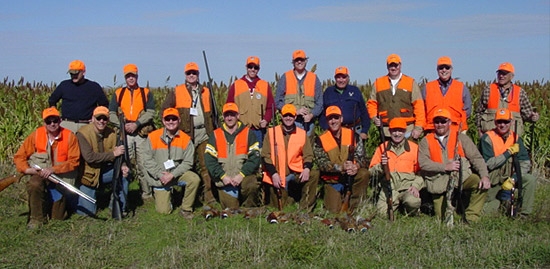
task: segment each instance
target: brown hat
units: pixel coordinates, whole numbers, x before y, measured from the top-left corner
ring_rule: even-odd
[[[128,64],[123,67],[123,72],[125,76],[130,73],[137,75],[138,73],[138,69],[136,65],[134,64]]]
[[[296,116],[296,109],[294,105],[292,104],[286,104],[282,107],[281,112],[281,113],[283,116],[287,114],[293,114],[291,115]]]
[[[395,54],[390,54],[387,58],[387,63],[388,65],[392,63],[401,63],[401,59],[399,55]]]
[[[306,54],[303,50],[297,50],[293,52],[293,56],[292,56],[293,58],[292,59],[294,60],[298,58],[300,58],[307,59]]]
[[[231,102],[227,102],[229,103],[224,104],[222,111],[222,113],[225,113],[229,111],[233,111],[239,113],[239,111],[238,107],[235,103]]]
[[[327,107],[325,114],[327,117],[331,115],[337,115],[341,116],[342,115],[341,110],[338,106],[333,106],[335,105]]]
[[[496,113],[495,117],[495,121],[500,120],[506,120],[508,121],[512,119],[512,115],[510,111],[511,110],[505,109],[499,109]]]
[[[109,116],[109,109],[107,107],[103,106],[99,106],[94,109],[93,114],[94,117],[101,115]]]
[[[250,64],[254,64],[258,66],[260,66],[260,59],[258,57],[254,56],[251,56],[247,58],[246,65]]]
[[[339,74],[342,74],[348,76],[346,75],[350,75],[349,74],[348,68],[344,66],[340,66],[335,69],[335,74],[334,74],[335,76]]]
[[[70,63],[68,69],[68,73],[75,74],[76,74],[81,71],[85,71],[86,69],[84,62],[83,62],[79,60],[75,60],[71,62]]]
[[[432,119],[435,119],[437,117],[443,117],[449,119],[451,118],[451,114],[450,113],[447,109],[441,108],[439,109],[437,109],[434,113]]]
[[[197,63],[193,62],[190,62],[186,64],[184,69],[184,73],[188,72],[186,71],[194,70],[199,71],[199,68]]]
[[[168,108],[163,111],[163,118],[167,117],[168,116],[175,116],[179,118],[180,118],[178,110],[175,108]]]
[[[437,66],[444,65],[452,66],[452,61],[450,57],[447,56],[443,56],[439,58],[437,62]]]
[[[511,63],[507,62],[503,62],[505,63],[500,64],[498,69],[497,72],[501,70],[503,71],[512,72],[510,73],[515,73],[515,71],[514,67]]]
[[[398,117],[400,118],[394,118],[390,121],[389,125],[389,129],[395,129],[399,128],[402,129],[406,129],[407,127],[407,122],[405,118]]]
[[[54,107],[50,107],[45,109],[44,109],[42,113],[42,118],[45,119],[51,116],[61,117],[60,116],[60,114],[58,110]]]

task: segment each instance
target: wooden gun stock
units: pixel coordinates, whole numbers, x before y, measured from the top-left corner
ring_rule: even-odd
[[[15,175],[11,175],[7,177],[0,179],[0,192],[2,191],[11,185],[15,183],[20,181],[20,179],[26,174],[20,173],[22,174]]]

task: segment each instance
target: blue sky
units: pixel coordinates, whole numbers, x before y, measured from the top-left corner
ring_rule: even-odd
[[[202,50],[207,52],[212,79],[227,83],[232,76],[243,76],[246,56],[257,55],[261,60],[260,77],[273,82],[277,73],[281,74],[291,68],[291,55],[295,49],[304,49],[309,59],[308,68],[317,63],[317,73],[322,80],[332,78],[335,67],[346,65],[350,70],[351,79],[363,84],[386,73],[385,60],[390,53],[399,53],[403,62],[402,72],[416,78],[436,79],[436,58],[446,55],[453,59],[454,69],[453,76],[465,81],[492,80],[499,64],[506,61],[513,63],[516,69],[515,79],[523,81],[550,79],[550,0],[510,1],[506,0],[494,1],[427,1],[285,1],[144,1],[140,0],[128,1],[4,1],[0,13],[0,77],[18,80],[22,75],[27,81],[58,82],[67,78],[67,64],[74,59],[82,59],[87,64],[87,77],[106,87],[112,86],[122,83],[122,67],[128,63],[138,64],[141,86],[149,82],[151,86],[172,86],[184,82],[183,67],[189,61],[196,61],[201,69],[201,80],[206,80]]]

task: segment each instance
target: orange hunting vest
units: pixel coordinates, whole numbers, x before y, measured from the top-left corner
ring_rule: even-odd
[[[303,148],[306,142],[306,132],[302,129],[296,127],[296,133],[290,135],[288,143],[288,151],[285,147],[284,137],[281,125],[267,129],[270,140],[271,158],[275,165],[275,159],[277,162],[277,171],[281,178],[281,184],[283,188],[286,186],[286,165],[292,171],[300,173],[303,171],[303,160],[302,156]],[[273,183],[271,176],[264,172],[263,181],[272,185]],[[275,154],[274,139],[277,141],[277,155]]]
[[[435,162],[445,163],[443,159],[441,146],[438,139],[436,138],[434,133],[430,133],[426,136],[428,143],[430,155],[430,159]],[[445,149],[447,149],[447,160],[454,160],[454,154],[455,148],[457,141],[457,136],[456,132],[451,132],[447,140],[447,145],[445,145]],[[461,143],[458,140],[458,153],[461,157],[465,157]]]
[[[493,147],[494,156],[497,156],[502,154],[509,148],[514,144],[514,136],[516,136],[516,142],[517,140],[517,135],[513,133],[515,132],[510,131],[510,134],[506,140],[505,142],[502,138],[502,137],[495,133],[494,130],[491,130],[486,132],[490,139],[492,143]]]
[[[59,163],[64,162],[68,160],[69,144],[70,135],[72,135],[71,131],[65,128],[61,128],[60,138],[57,142],[57,147],[52,155],[48,150],[48,138],[47,131],[45,126],[41,126],[36,130],[35,145],[35,149],[36,153],[41,154],[46,154],[53,159],[51,164],[56,165]]]
[[[180,85],[176,86],[174,93],[175,93],[176,101],[175,108],[193,108],[193,103],[192,96],[184,83]],[[201,94],[202,105],[204,112],[210,112],[210,93],[208,87],[203,87]]]
[[[235,151],[234,155],[239,156],[248,154],[248,144],[249,128],[244,126],[244,129],[240,132],[236,136],[233,144],[235,145]],[[226,140],[224,132],[222,128],[219,128],[214,131],[214,134],[216,143],[216,147],[218,155],[218,160],[228,158],[229,151],[227,146],[230,146]]]
[[[164,132],[164,128],[162,128],[149,133],[149,139],[151,143],[151,146],[153,150],[158,150],[162,149],[167,150],[169,145],[165,143],[161,138]],[[189,143],[191,139],[187,134],[181,131],[171,140],[170,147],[177,147],[182,149],[185,150]]]
[[[267,108],[267,100],[269,84],[263,80],[258,80],[255,86],[255,90],[252,97],[250,94],[250,91],[247,83],[242,79],[238,79],[240,80],[235,81],[235,97],[234,99],[237,104],[239,108],[241,122],[253,127],[260,128],[259,123],[261,120],[261,113],[264,113]],[[263,105],[263,111],[261,110]]]
[[[407,173],[415,173],[419,170],[418,157],[418,146],[416,143],[408,142],[410,149],[409,151],[406,151],[400,155],[396,155],[396,153],[390,150],[387,150],[388,161],[388,165],[390,172]],[[382,145],[380,145],[375,152],[371,162],[370,167],[372,167],[377,164],[381,163],[381,158],[383,151]],[[386,140],[385,145],[386,149],[389,146],[390,142]]]
[[[508,103],[507,107],[511,112],[515,112],[520,113],[520,92],[521,88],[517,85],[513,85],[513,87],[507,98]],[[489,99],[487,105],[487,109],[497,109],[505,107],[500,105],[501,99],[499,88],[497,83],[491,83],[490,88]]]
[[[145,109],[145,102],[147,102],[147,97],[149,93],[149,88],[143,88],[143,92],[140,88],[134,90],[130,90],[126,88],[120,88],[116,90],[116,99],[118,103],[124,114],[124,117],[129,121],[137,121],[138,118],[141,111]],[[124,89],[125,93],[122,96],[122,101],[119,96]],[[146,96],[142,96],[142,91],[143,93]]]
[[[293,70],[290,70],[285,73],[286,83],[286,95],[295,95],[299,93],[297,91],[298,87],[298,80],[297,80]],[[307,72],[303,84],[305,92],[303,93],[305,96],[314,97],[315,93],[315,89],[316,77],[315,73],[311,72]]]
[[[373,113],[379,113],[382,123],[386,126],[388,125],[390,120],[396,117],[406,118],[407,124],[415,123],[414,112],[414,108],[411,102],[411,96],[413,87],[414,79],[403,74],[397,86],[395,95],[392,95],[391,90],[392,88],[389,76],[384,76],[376,79],[375,83],[378,103],[377,104],[378,110]],[[405,95],[401,94],[404,91],[408,93]],[[388,100],[380,102],[383,98]],[[375,114],[370,116],[377,116]]]
[[[442,108],[447,109],[451,114],[451,121],[456,124],[462,123],[462,130],[468,130],[466,111],[463,110],[464,105],[462,97],[464,85],[461,81],[453,80],[445,96],[442,94],[438,80],[434,80],[426,84],[426,96],[425,100],[426,114],[428,125],[426,129],[434,129],[432,113],[437,109]]]

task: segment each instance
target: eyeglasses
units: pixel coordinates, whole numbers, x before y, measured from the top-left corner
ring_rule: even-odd
[[[393,67],[397,67],[401,64],[397,63],[391,63],[386,66],[389,68]]]
[[[198,71],[189,71],[185,73],[187,74],[185,75],[198,75]]]
[[[169,122],[174,121],[178,121],[179,119],[178,117],[174,116],[166,116],[168,117],[164,117],[164,121]]]
[[[508,124],[512,121],[508,120],[497,120],[496,123],[497,125],[504,124]]]
[[[52,124],[52,123],[56,124],[60,122],[60,118],[56,117],[52,118],[46,118],[44,121],[45,124],[48,125]]]
[[[96,120],[99,121],[108,121],[108,117],[103,115],[95,117]]]
[[[303,62],[307,59],[305,58],[297,58],[292,61],[294,62]]]
[[[342,117],[339,115],[329,115],[327,118],[328,121],[336,119],[334,120],[338,120]]]
[[[509,74],[511,72],[500,70],[498,70],[497,73],[497,75],[503,75],[504,76]]]
[[[260,68],[259,66],[252,64],[247,65],[247,68],[250,69],[259,70]]]
[[[447,65],[440,65],[439,67],[438,65],[438,70],[450,70],[451,68],[451,66]]]
[[[444,124],[448,123],[449,120],[447,119],[434,119],[434,124]]]

